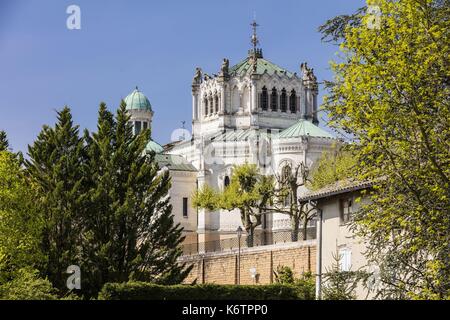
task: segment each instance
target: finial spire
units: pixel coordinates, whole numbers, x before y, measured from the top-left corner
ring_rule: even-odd
[[[251,24],[251,25],[253,29],[253,34],[251,38],[251,44],[252,42],[254,52],[256,52],[256,48],[259,43],[259,41],[257,35],[256,29],[259,25],[257,24],[255,18]]]
[[[259,26],[256,21],[256,19],[254,19],[252,23],[250,25],[252,26],[253,32],[251,37],[252,49],[249,50],[249,57],[252,59],[253,63],[253,68],[255,72],[256,70],[256,62],[258,58],[262,58],[262,50],[259,48],[257,48],[259,44],[259,40],[257,34],[257,27]]]

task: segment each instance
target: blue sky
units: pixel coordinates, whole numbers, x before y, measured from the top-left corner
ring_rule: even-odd
[[[254,15],[260,25],[258,33],[265,58],[293,72],[299,72],[299,64],[305,60],[315,71],[319,81],[333,78],[328,64],[335,56],[338,47],[321,42],[317,27],[328,19],[337,15],[352,12],[364,5],[364,0],[224,0],[156,1],[28,0],[0,0],[0,128],[7,131],[11,145],[15,151],[27,151],[27,145],[32,143],[44,124],[55,124],[55,111],[66,105],[71,107],[75,122],[83,128],[95,130],[98,106],[101,101],[106,102],[110,110],[115,110],[122,99],[137,86],[148,96],[155,112],[152,136],[160,143],[169,142],[171,131],[180,127],[183,120],[190,126],[191,116],[191,82],[196,65],[209,74],[219,72],[222,59],[227,56],[231,66],[245,58],[250,47],[251,21]],[[67,16],[66,9],[71,3],[81,7],[81,30],[68,30],[66,26]],[[324,92],[320,91],[319,103]]]

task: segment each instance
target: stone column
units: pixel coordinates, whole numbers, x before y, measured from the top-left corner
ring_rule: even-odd
[[[193,84],[192,87],[192,118],[194,121],[199,119],[200,118],[199,101],[198,97],[199,91],[199,85],[195,84]]]
[[[257,90],[256,81],[254,80],[252,80],[251,85],[251,103],[250,105],[251,109],[251,113],[255,113],[258,111],[257,100]]]
[[[220,93],[220,107],[219,114],[222,115],[226,113],[225,102],[226,104],[225,95],[225,86],[224,84],[221,88]]]

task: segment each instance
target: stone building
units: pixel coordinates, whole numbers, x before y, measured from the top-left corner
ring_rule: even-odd
[[[220,210],[213,212],[193,209],[191,205],[191,194],[206,183],[219,191],[229,184],[234,166],[247,162],[256,164],[263,174],[280,174],[285,166],[293,167],[301,163],[310,167],[324,151],[329,149],[336,140],[331,134],[319,127],[317,99],[318,91],[318,84],[312,68],[305,63],[300,64],[299,74],[287,70],[266,59],[258,45],[256,30],[257,23],[253,23],[252,47],[243,60],[230,67],[228,59],[224,58],[218,74],[209,75],[197,67],[192,83],[192,133],[163,147],[151,139],[146,148],[154,152],[161,167],[169,169],[172,179],[172,187],[170,193],[176,222],[180,222],[185,229],[186,243],[212,241],[234,237],[237,227],[241,225],[239,212]],[[153,114],[152,107],[147,99],[137,88],[125,99],[131,118],[135,133],[150,126]],[[290,229],[289,216],[274,213],[265,218],[260,230],[271,232]]]

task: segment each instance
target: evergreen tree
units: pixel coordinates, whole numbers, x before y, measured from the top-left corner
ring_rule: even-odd
[[[105,282],[122,282],[134,279],[167,284],[180,283],[191,269],[177,263],[177,259],[182,253],[179,246],[183,240],[180,226],[174,224],[168,193],[170,186],[169,172],[160,172],[153,155],[144,153],[150,131],[146,130],[134,137],[123,101],[115,118],[106,108],[105,104],[100,104],[97,131],[91,135],[85,134],[88,148],[90,187],[88,194],[89,208],[83,217],[83,267],[85,273],[83,286],[89,296],[99,291]]]
[[[338,252],[337,254],[333,254],[333,263],[331,267],[327,269],[323,276],[323,285],[321,294],[321,298],[325,300],[353,300],[357,298],[356,291],[358,285],[362,285],[362,287],[367,288],[367,284],[370,274],[362,270],[353,271],[349,270],[347,271],[341,270],[340,262],[341,258]]]
[[[41,193],[40,201],[35,204],[42,214],[43,223],[42,238],[42,249],[48,256],[48,261],[44,271],[54,286],[62,291],[66,291],[66,268],[73,264],[78,265],[79,244],[81,239],[80,234],[80,216],[83,209],[82,197],[84,184],[83,176],[84,160],[85,162],[83,139],[79,137],[78,125],[74,127],[69,107],[65,107],[62,111],[58,112],[58,120],[54,128],[45,126],[32,146],[29,146],[29,158],[26,162],[27,170]]]
[[[9,147],[9,141],[8,143],[6,132],[2,130],[0,130],[0,151],[7,151]]]

